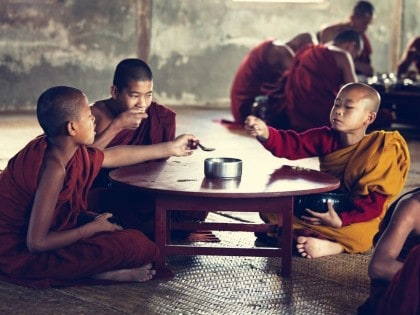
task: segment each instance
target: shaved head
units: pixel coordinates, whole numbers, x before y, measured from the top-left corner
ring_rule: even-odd
[[[86,98],[83,92],[75,88],[64,86],[57,86],[48,89],[41,94],[37,103],[37,115],[38,121],[45,133],[49,137],[56,136],[65,134],[66,126],[67,122],[81,119],[80,118],[80,106]]]
[[[380,94],[373,88],[366,84],[362,83],[356,83],[358,82],[354,83],[349,83],[343,86],[340,90],[338,94],[344,93],[352,91],[356,91],[360,94],[360,98],[359,100],[363,102],[368,110],[374,112],[378,112],[381,100]]]

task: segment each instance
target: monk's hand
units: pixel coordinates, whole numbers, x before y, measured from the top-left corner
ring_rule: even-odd
[[[130,130],[134,130],[138,128],[142,120],[142,119],[146,119],[149,115],[144,111],[146,110],[136,107],[133,108],[123,112],[116,118],[116,122],[121,130],[125,130],[126,129]]]
[[[113,216],[112,213],[108,213],[101,214],[95,217],[95,220],[90,223],[94,224],[97,229],[96,231],[98,232],[103,231],[109,231],[122,230],[123,228],[119,225],[115,223],[110,222],[109,219]]]
[[[342,221],[340,217],[333,207],[333,203],[329,200],[327,202],[328,211],[324,213],[317,212],[310,209],[306,209],[306,213],[307,212],[312,216],[302,216],[302,218],[301,219],[308,223],[316,225],[324,225],[334,227],[341,227],[342,225]]]
[[[196,150],[199,139],[193,135],[189,134],[185,134],[178,136],[172,143],[173,155],[176,156],[187,156],[193,154],[193,151]]]
[[[267,140],[269,136],[269,132],[268,127],[264,121],[256,117],[257,116],[249,115],[245,120],[245,121],[244,125],[245,129],[249,135],[257,137],[260,141],[264,141],[263,142]]]

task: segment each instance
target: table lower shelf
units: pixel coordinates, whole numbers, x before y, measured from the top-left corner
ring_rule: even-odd
[[[293,196],[280,196],[269,198],[230,199],[222,198],[190,197],[175,195],[163,195],[156,196],[156,220],[155,241],[160,250],[161,254],[156,266],[157,270],[167,270],[166,259],[167,255],[210,255],[233,256],[276,257],[281,257],[281,275],[288,278],[291,274],[292,248],[292,220]],[[279,224],[234,223],[212,222],[196,222],[192,223],[184,222],[170,222],[170,212],[173,208],[179,211],[226,211],[238,212],[242,211],[251,212],[269,211],[278,213],[278,220],[281,225],[282,232],[278,237],[278,247],[231,247],[209,246],[192,246],[188,244],[173,244],[170,238],[171,231],[178,230],[196,231],[200,230],[219,231],[237,231],[260,233],[276,233],[280,228]]]

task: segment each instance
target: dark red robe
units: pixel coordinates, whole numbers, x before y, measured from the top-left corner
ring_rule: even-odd
[[[153,101],[147,110],[149,116],[147,119],[143,119],[139,127],[135,130],[123,130],[114,137],[107,147],[112,147],[118,145],[145,145],[158,143],[175,140],[176,124],[175,119],[176,113],[168,108]]]
[[[146,238],[144,234],[136,230],[126,230],[110,232],[101,232],[60,249],[37,253],[29,253],[26,243],[27,232],[33,200],[38,184],[38,176],[47,146],[47,140],[43,135],[33,140],[15,156],[10,160],[0,179],[0,279],[36,288],[46,288],[52,286],[58,286],[100,283],[89,278],[92,274],[113,270],[140,267],[153,261],[158,257],[158,250],[156,245]],[[77,216],[87,210],[87,196],[89,189],[103,162],[103,153],[99,150],[81,146],[69,162],[66,169],[67,173],[62,190],[59,194],[54,215],[52,219],[51,230],[60,231],[77,227]]]
[[[375,314],[385,315],[406,314],[420,314],[420,308],[420,244],[411,249],[405,260],[402,268],[396,273],[379,302]]]
[[[267,63],[267,53],[274,39],[267,39],[253,48],[242,60],[234,78],[230,92],[231,102],[231,111],[234,118],[235,122],[242,125],[246,117],[252,113],[252,107],[255,97],[261,95],[270,96],[272,104],[269,115],[281,116],[279,117],[271,118],[270,121],[274,122],[280,119],[283,111],[282,102],[278,99],[282,99],[284,86],[283,79],[283,73]]]
[[[95,180],[94,187],[89,193],[89,210],[100,212],[111,212],[117,217],[122,225],[127,228],[134,228],[139,229],[145,233],[152,239],[154,236],[154,195],[150,193],[145,193],[135,190],[131,190],[111,183],[109,179],[109,169],[103,169]],[[143,120],[140,125],[136,130],[123,130],[114,137],[107,147],[111,147],[119,145],[147,145],[160,143],[174,140],[176,129],[176,113],[170,109],[153,101],[147,110],[148,118]],[[176,220],[204,220],[207,216],[207,212],[198,211],[200,212],[177,212],[172,216]]]
[[[404,262],[403,266],[394,276],[390,282],[383,280],[371,280],[370,291],[370,295],[366,302],[358,308],[358,315],[372,315],[419,314],[420,311],[420,236],[416,235],[410,235],[407,239],[399,255],[398,260]],[[374,239],[374,243],[376,244],[390,222],[393,213],[398,202],[405,196],[412,193],[420,191],[420,187],[402,195],[392,204],[388,210],[386,215],[381,223],[379,231]]]
[[[153,101],[147,110],[148,118],[142,120],[139,127],[135,130],[122,130],[115,136],[107,146],[107,148],[119,145],[147,145],[170,141],[174,140],[176,129],[176,113],[168,108]],[[110,170],[108,169],[102,169],[99,174],[93,185],[94,187],[105,187],[109,185],[108,175]]]
[[[298,53],[295,57],[288,76],[285,90],[287,102],[287,114],[291,129],[298,131],[303,131],[312,128],[324,126],[330,126],[329,115],[336,96],[340,88],[344,84],[342,72],[338,67],[334,58],[333,52],[323,45],[312,45]]]

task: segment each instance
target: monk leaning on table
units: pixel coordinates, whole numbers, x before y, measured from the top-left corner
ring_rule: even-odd
[[[366,130],[376,117],[380,102],[380,96],[373,88],[361,83],[348,83],[339,92],[330,113],[331,127],[314,128],[301,133],[290,130],[279,130],[269,127],[261,120],[253,116],[248,117],[245,125],[248,133],[257,137],[264,147],[276,156],[294,160],[309,157],[318,156],[320,161],[320,170],[333,175],[341,180],[339,191],[348,195],[353,207],[338,214],[330,203],[328,203],[328,212],[322,213],[306,209],[306,214],[300,218],[294,216],[294,229],[297,236],[297,249],[303,257],[312,258],[343,253],[362,253],[371,249],[373,237],[377,233],[379,224],[390,204],[402,190],[407,178],[410,160],[407,144],[399,132],[375,131],[367,134]],[[269,213],[260,213],[265,222],[277,223],[277,214]]]

